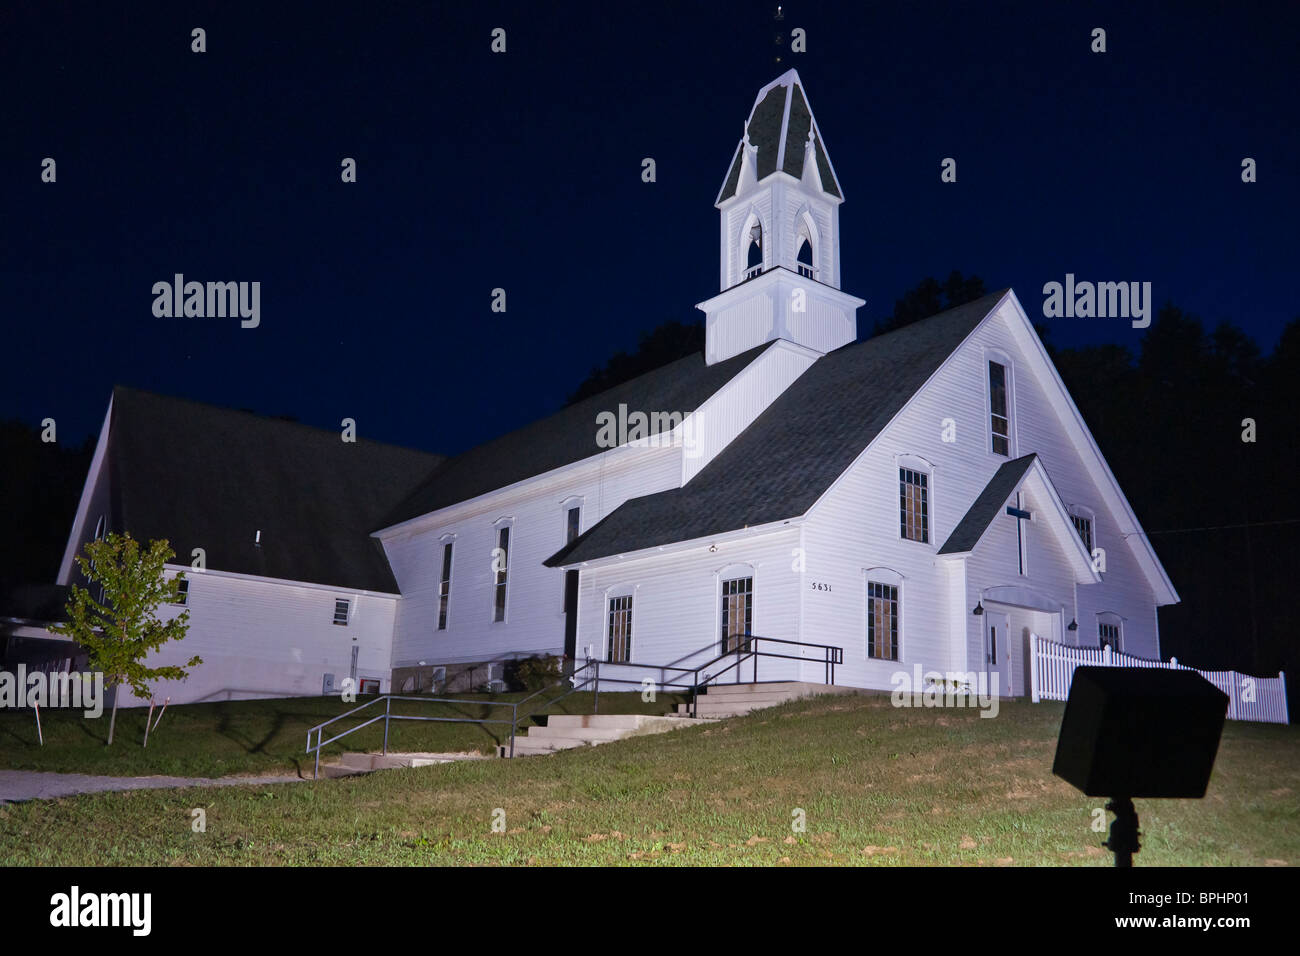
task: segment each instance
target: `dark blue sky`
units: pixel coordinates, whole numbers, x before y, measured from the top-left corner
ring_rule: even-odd
[[[4,319],[0,417],[56,418],[64,442],[97,428],[115,382],[334,427],[351,416],[365,437],[453,453],[555,410],[591,369],[665,319],[697,319],[693,305],[718,291],[717,213],[712,206],[757,89],[792,65],[799,70],[847,199],[841,211],[843,288],[868,300],[858,319],[866,328],[922,277],[958,269],[1015,289],[1032,316],[1041,310],[1043,284],[1074,272],[1080,279],[1152,282],[1156,301],[1243,326],[1267,351],[1296,314],[1297,128],[1296,4],[914,3],[786,4],[785,28],[804,27],[810,50],[775,65],[771,5],[758,3],[165,4],[6,4],[0,11],[0,75],[5,80],[0,162],[0,306]],[[179,271],[193,279],[262,282],[261,328],[244,331],[234,319],[155,319],[151,286]],[[1136,346],[1142,333],[1120,319],[1063,319],[1048,323],[1056,345],[1111,341]],[[957,158],[958,184],[940,183],[939,161]],[[358,160],[358,183],[340,183],[342,157]],[[1090,30],[1105,27],[1109,52],[1090,53]],[[190,53],[190,30],[206,28],[208,53]],[[507,54],[489,52],[491,29],[507,29]],[[1241,183],[1240,161],[1256,158],[1260,182]],[[39,181],[43,157],[57,159],[58,183]],[[508,312],[489,311],[492,288],[507,289]],[[657,160],[658,182],[640,181],[641,159]]]

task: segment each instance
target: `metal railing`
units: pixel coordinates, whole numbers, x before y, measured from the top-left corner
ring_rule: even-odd
[[[753,660],[752,680],[758,683],[758,658],[763,657],[816,663],[818,659],[759,648],[761,642],[792,648],[812,648],[822,652],[825,683],[834,685],[836,666],[843,663],[842,647],[752,635],[737,635],[737,645],[696,666],[648,664],[629,662],[605,661],[605,666],[661,672],[656,686],[680,688],[691,692],[691,717],[698,717],[698,698],[701,689],[718,682],[719,677],[735,670],[737,684],[741,678],[740,667],[746,661]],[[598,714],[599,688],[602,679],[607,683],[643,685],[644,679],[600,677],[601,660],[589,658],[586,664],[574,671],[574,676],[589,669],[593,673],[580,685],[594,684],[594,705]],[[665,671],[672,671],[681,676],[671,681],[663,677]],[[576,684],[573,689],[558,697],[552,703],[562,699],[580,688]],[[717,671],[708,670],[725,661],[731,661]],[[684,676],[691,675],[688,682]]]
[[[751,635],[740,635],[736,646],[697,666],[667,665],[609,661],[590,658],[564,679],[542,688],[517,701],[490,701],[460,698],[442,698],[387,695],[376,698],[308,729],[306,753],[314,755],[314,779],[319,777],[320,751],[326,746],[379,721],[384,720],[383,754],[387,755],[391,720],[510,725],[509,757],[513,758],[521,708],[550,691],[569,685],[565,692],[523,713],[527,716],[542,712],[590,685],[593,689],[593,712],[598,714],[602,662],[608,666],[660,672],[656,687],[689,689],[691,696],[691,717],[698,717],[698,699],[700,691],[734,669],[739,683],[741,664],[753,660],[752,681],[758,682],[758,658],[763,657],[809,662],[803,654],[788,654],[759,649],[760,642],[800,648],[813,648],[821,651],[826,684],[834,685],[835,666],[843,663],[842,647]],[[510,709],[510,717],[434,717],[392,713],[393,700],[425,703],[469,705]],[[328,739],[322,737],[325,728],[380,703],[384,703],[384,711]],[[645,680],[606,676],[605,683],[643,685]],[[731,662],[717,671],[708,670],[723,661]],[[681,676],[666,680],[666,671]]]
[[[384,720],[383,754],[387,755],[391,720],[489,724],[509,724],[511,729],[509,750],[513,758],[519,702],[501,701],[488,701],[457,698],[436,698],[386,695],[377,698],[308,729],[306,753],[315,755],[314,778],[319,778],[320,752],[323,747],[379,721]],[[433,717],[391,713],[393,700],[398,700],[445,704],[467,704],[482,707],[511,707],[511,718]],[[382,702],[385,706],[384,713],[378,714],[326,740],[322,739],[324,728]],[[313,747],[313,734],[317,741]]]

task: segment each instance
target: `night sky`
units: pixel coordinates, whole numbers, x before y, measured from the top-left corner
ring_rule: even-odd
[[[786,3],[783,30],[806,29],[808,50],[777,62],[771,3],[207,3],[56,4],[12,1],[0,6],[0,308],[4,322],[0,417],[58,421],[60,441],[79,441],[99,426],[114,383],[335,427],[351,416],[362,436],[452,454],[556,410],[590,370],[664,320],[701,318],[694,304],[718,292],[718,212],[712,207],[757,90],[791,66],[798,69],[847,200],[841,209],[843,289],[866,299],[859,328],[890,312],[895,299],[925,276],[976,272],[991,289],[1012,285],[1032,317],[1040,318],[1045,281],[1151,281],[1157,305],[1171,301],[1212,325],[1231,319],[1270,351],[1297,304],[1297,4]],[[242,330],[237,319],[154,318],[152,285],[179,272],[198,281],[261,281],[261,327]],[[1142,334],[1123,319],[1060,319],[1047,323],[1056,346],[1112,341],[1136,347]],[[942,158],[957,158],[958,183],[940,183]],[[1090,52],[1092,28],[1107,29],[1107,53]],[[357,183],[340,182],[342,158],[357,159]],[[1242,158],[1258,161],[1258,183],[1241,182]],[[192,28],[207,30],[207,53],[191,53]],[[490,52],[492,28],[506,29],[507,53]],[[57,183],[41,182],[43,158],[57,160]],[[507,313],[490,311],[495,287],[507,290]],[[657,183],[641,182],[644,157],[656,159]]]

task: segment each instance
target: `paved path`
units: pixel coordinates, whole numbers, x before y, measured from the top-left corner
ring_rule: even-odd
[[[120,777],[48,772],[0,770],[0,804],[36,799],[50,799],[90,792],[205,786],[258,785],[263,784],[293,782],[303,779],[296,775],[280,775],[253,777],[234,776],[218,778],[160,776]]]
[[[0,804],[37,799],[53,799],[82,793],[146,789],[248,785],[296,782],[311,779],[293,774],[258,776],[229,776],[217,778],[163,776],[122,777],[35,771],[0,770]],[[320,767],[322,777],[350,776],[378,769],[465,760],[492,759],[476,753],[391,753],[387,756],[345,754],[341,765],[336,757]],[[348,766],[348,758],[365,757],[369,763]]]

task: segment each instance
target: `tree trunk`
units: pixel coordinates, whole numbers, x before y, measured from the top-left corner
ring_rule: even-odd
[[[113,691],[114,700],[111,713],[109,731],[106,746],[111,746],[113,740],[118,699],[117,688],[118,685],[115,683],[110,686]]]

